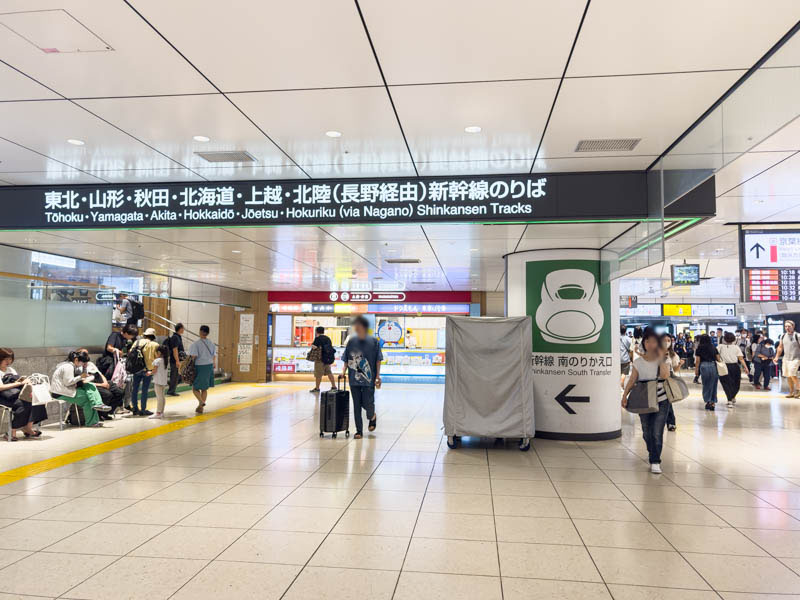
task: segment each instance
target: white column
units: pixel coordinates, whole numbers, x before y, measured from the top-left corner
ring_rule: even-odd
[[[533,347],[532,368],[534,376],[535,420],[538,437],[575,440],[595,440],[619,437],[621,429],[619,331],[619,306],[617,281],[602,284],[600,250],[566,249],[546,249],[514,253],[506,256],[506,310],[508,316],[530,315],[533,321]]]

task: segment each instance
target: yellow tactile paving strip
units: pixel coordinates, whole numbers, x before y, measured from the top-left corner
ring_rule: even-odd
[[[0,473],[0,485],[4,485],[60,467],[111,451],[182,429],[206,421],[249,408],[273,399],[287,392],[290,388],[274,388],[276,392],[217,409],[208,413],[165,424],[148,430],[127,435],[95,445],[62,454]]]

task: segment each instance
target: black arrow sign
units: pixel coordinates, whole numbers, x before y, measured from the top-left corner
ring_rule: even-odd
[[[571,397],[567,395],[575,386],[573,383],[565,387],[554,399],[570,414],[577,414],[566,402],[590,403],[590,396],[573,396]]]
[[[755,245],[750,248],[750,252],[755,251],[757,260],[760,256],[760,252],[765,250],[765,248],[757,242]]]

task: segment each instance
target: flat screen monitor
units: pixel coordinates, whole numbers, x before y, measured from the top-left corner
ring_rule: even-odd
[[[672,265],[671,269],[672,281],[672,285],[700,285],[700,268],[699,264],[682,264],[680,265]]]

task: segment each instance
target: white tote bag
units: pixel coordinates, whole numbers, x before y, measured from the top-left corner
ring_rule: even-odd
[[[35,373],[27,377],[28,382],[27,385],[31,385],[32,389],[31,402],[34,405],[42,405],[46,404],[52,400],[50,389],[49,377],[45,375],[37,373]]]

